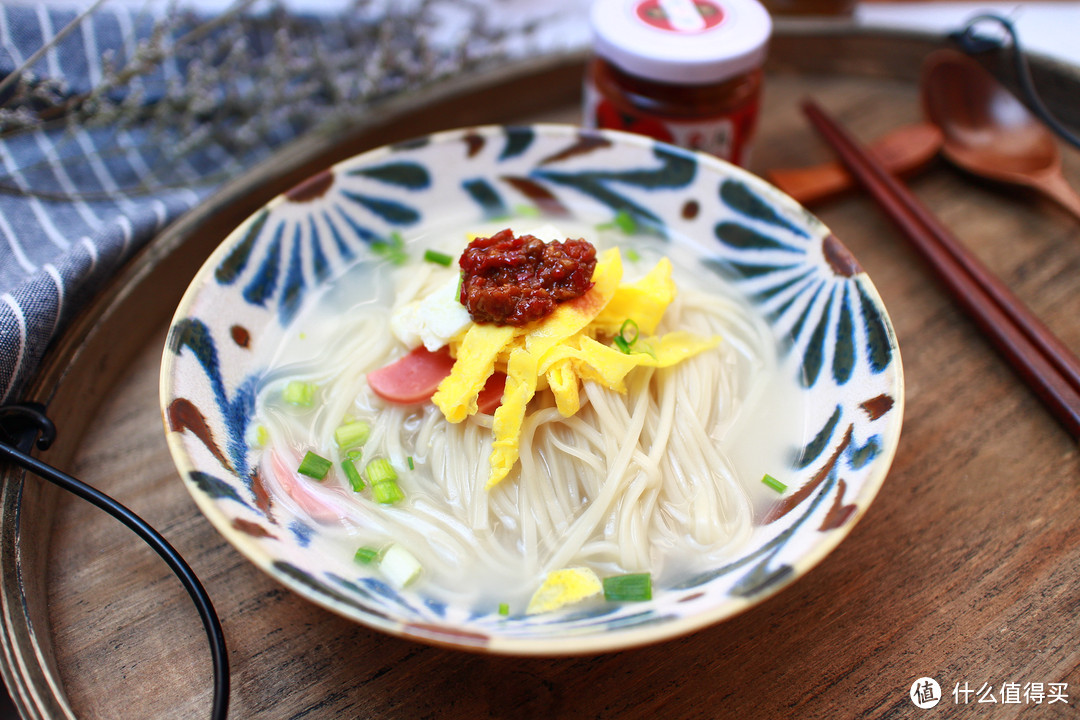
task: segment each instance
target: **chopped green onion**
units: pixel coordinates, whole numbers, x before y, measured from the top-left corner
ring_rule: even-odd
[[[646,601],[652,599],[651,575],[647,573],[636,573],[607,577],[602,580],[605,599],[609,601],[626,602]]]
[[[367,464],[364,473],[371,486],[374,500],[382,504],[393,504],[404,499],[404,494],[397,482],[398,475],[388,460],[384,458],[376,458]]]
[[[625,354],[631,354],[634,345],[637,341],[640,335],[639,327],[634,320],[627,318],[620,327],[619,333],[613,338],[613,342],[619,350]]]
[[[392,584],[399,588],[404,588],[416,579],[422,570],[419,562],[409,551],[397,544],[393,544],[384,551],[379,562],[379,569]]]
[[[632,262],[636,262],[641,260],[641,256],[639,252],[632,248],[628,248],[625,252],[626,259]]]
[[[634,234],[637,230],[637,223],[634,217],[627,211],[621,210],[616,213],[614,220],[615,225],[626,234]]]
[[[765,485],[779,493],[784,493],[787,489],[787,485],[766,473],[761,480]]]
[[[508,603],[500,603],[498,607],[498,614],[501,616],[509,616],[509,607]]]
[[[403,265],[408,259],[408,255],[405,250],[404,240],[397,231],[391,233],[387,239],[374,240],[371,244],[371,248],[374,253],[387,259],[395,265]]]
[[[414,470],[415,468],[414,461],[412,456],[408,456],[407,459],[407,464],[410,471]]]
[[[264,447],[269,444],[269,431],[265,425],[259,424],[256,429],[256,441],[259,446]]]
[[[424,260],[430,262],[446,267],[449,267],[453,261],[453,257],[447,254],[436,251],[431,249],[427,249],[424,254]]]
[[[374,500],[381,504],[394,504],[404,499],[405,495],[397,483],[392,480],[388,480],[372,484],[372,495]]]
[[[354,556],[355,561],[362,564],[369,564],[376,560],[379,556],[380,552],[377,548],[365,547],[358,548]]]
[[[603,230],[610,229],[617,229],[628,235],[634,234],[638,228],[637,222],[632,214],[625,210],[619,210],[610,222],[598,225],[597,229]]]
[[[365,486],[364,482],[352,459],[347,457],[341,461],[342,470],[348,480],[353,491],[358,492],[362,491]]]
[[[283,391],[283,397],[284,401],[295,406],[304,407],[312,407],[317,387],[314,383],[294,380],[287,383]]]
[[[463,283],[464,279],[464,272],[460,272],[459,274],[457,287],[455,292],[454,299],[460,303],[461,293]]]
[[[370,461],[365,468],[365,474],[369,482],[373,485],[383,482],[390,481],[396,481],[398,478],[396,471],[387,459],[383,458],[377,458]]]
[[[646,354],[652,357],[654,359],[658,359],[654,348],[649,344],[640,340],[638,342],[634,343],[633,352],[637,353]]]
[[[299,473],[318,480],[323,480],[326,476],[332,466],[331,461],[311,451],[308,451],[301,462],[297,470]]]
[[[513,211],[515,215],[526,217],[539,217],[541,213],[539,209],[532,205],[521,204],[514,207]]]
[[[358,447],[363,445],[368,439],[370,435],[370,427],[368,423],[362,420],[358,420],[341,425],[335,430],[334,435],[335,441],[340,448],[345,449]]]

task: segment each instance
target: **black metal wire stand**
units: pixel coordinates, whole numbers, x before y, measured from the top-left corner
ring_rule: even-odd
[[[1010,20],[992,13],[984,13],[971,18],[962,29],[950,34],[964,52],[974,55],[1004,47],[1004,42],[998,38],[981,35],[977,31],[980,24],[995,23],[1000,26],[1010,39],[1015,73],[1027,105],[1057,136],[1077,149],[1080,149],[1080,136],[1072,132],[1047,108],[1035,86],[1026,54],[1022,50],[1017,30]]]
[[[109,496],[79,480],[29,455],[33,446],[44,452],[50,447],[56,436],[56,427],[45,413],[45,407],[35,403],[22,403],[0,407],[0,459],[5,459],[87,501],[109,514],[133,531],[162,558],[187,590],[201,618],[210,644],[214,681],[211,720],[224,720],[227,716],[230,688],[227,648],[221,625],[210,599],[198,578],[181,556],[162,535],[137,515]]]

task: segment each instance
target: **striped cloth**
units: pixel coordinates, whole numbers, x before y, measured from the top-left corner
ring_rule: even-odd
[[[53,340],[131,255],[166,225],[207,197],[223,180],[236,175],[312,126],[320,113],[313,112],[298,121],[296,112],[238,148],[226,138],[206,143],[177,157],[167,151],[191,136],[193,127],[103,127],[77,128],[60,126],[0,135],[0,384],[4,402],[19,400]],[[105,56],[118,67],[134,55],[160,19],[141,10],[105,5],[86,18],[30,69],[34,78],[63,82],[54,92],[73,97],[92,90],[106,73]],[[6,2],[0,5],[0,77],[9,75],[77,16],[76,11],[40,4],[17,5]],[[152,73],[134,80],[128,89],[149,105],[189,75],[194,57],[169,59]],[[311,15],[320,52],[332,53],[338,32],[338,45],[350,41],[341,30],[341,15],[322,19]],[[272,52],[276,36],[263,26],[262,36],[247,37],[243,43],[249,62],[258,62],[260,52]],[[369,89],[368,95],[394,92],[392,73],[385,88]],[[325,98],[315,109],[333,106],[334,100]],[[10,91],[0,97],[0,104],[10,101]],[[492,45],[479,52],[497,53]]]
[[[152,176],[161,156],[146,146],[146,138],[133,131],[122,134],[131,142],[126,152],[115,154],[117,132],[108,130],[80,131],[59,128],[0,136],[0,383],[4,401],[14,400],[31,377],[52,340],[127,258],[166,224],[200,201],[211,188],[196,185],[139,197],[130,197],[122,188],[139,187]],[[153,19],[133,12],[101,10],[37,64],[36,73],[64,79],[67,93],[86,93],[102,76],[102,52],[127,53],[133,52],[137,38],[148,36]],[[0,6],[0,74],[7,76],[77,15],[74,11],[51,11],[42,6]],[[183,171],[194,180],[205,173],[194,159]]]

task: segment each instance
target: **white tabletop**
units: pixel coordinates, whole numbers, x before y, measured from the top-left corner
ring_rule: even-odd
[[[857,5],[855,20],[862,26],[878,28],[899,28],[944,34],[961,27],[971,18],[980,14],[991,12],[1009,19],[1017,29],[1022,47],[1028,51],[1080,66],[1080,2],[874,2]],[[988,33],[992,26],[986,25]]]

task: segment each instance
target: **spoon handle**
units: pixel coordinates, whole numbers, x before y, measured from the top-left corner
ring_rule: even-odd
[[[898,127],[872,143],[870,149],[889,171],[904,177],[927,165],[936,155],[942,144],[942,132],[935,126],[927,122]],[[840,162],[830,161],[818,165],[796,168],[777,168],[766,171],[766,179],[801,204],[808,206],[831,198],[855,186],[855,181]]]
[[[1035,188],[1054,200],[1077,218],[1080,219],[1080,195],[1059,172],[1042,178],[1034,184]]]

